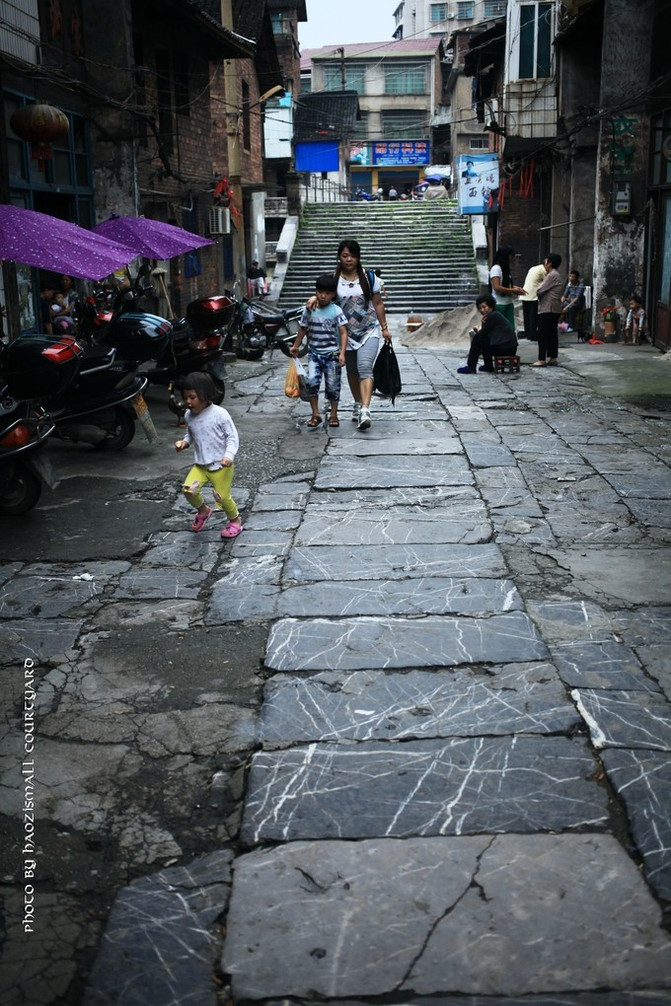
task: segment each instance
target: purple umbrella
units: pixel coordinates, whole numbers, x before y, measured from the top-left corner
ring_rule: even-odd
[[[10,260],[58,273],[65,273],[82,279],[99,280],[124,266],[135,256],[127,247],[76,225],[52,216],[15,206],[0,204],[0,259]]]
[[[125,245],[137,255],[152,259],[168,259],[204,246],[214,244],[211,240],[192,233],[179,227],[149,218],[112,216],[107,220],[97,225],[94,229],[97,233]]]

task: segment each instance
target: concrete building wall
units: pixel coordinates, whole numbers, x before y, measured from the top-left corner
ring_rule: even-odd
[[[642,286],[644,270],[645,213],[648,135],[648,121],[645,115],[645,96],[649,80],[655,0],[640,0],[635,6],[627,0],[605,0],[602,57],[600,107],[611,114],[602,115],[600,125],[595,206],[594,246],[595,250],[594,280],[597,308],[616,298],[626,299],[632,291]],[[612,211],[613,184],[618,180],[631,182],[632,212],[629,217],[616,218]]]

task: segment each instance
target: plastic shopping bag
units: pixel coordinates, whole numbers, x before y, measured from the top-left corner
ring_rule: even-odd
[[[307,378],[307,372],[299,360],[296,358],[293,360],[298,378],[299,392],[299,396],[302,401],[309,402],[313,394],[309,386]]]
[[[288,366],[285,378],[285,395],[290,398],[297,398],[300,396],[298,372],[297,371],[295,362],[292,358]]]

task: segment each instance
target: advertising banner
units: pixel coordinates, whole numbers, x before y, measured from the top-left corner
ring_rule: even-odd
[[[422,140],[394,141],[376,142],[372,143],[372,164],[376,166],[399,166],[428,165],[430,161],[430,142]]]
[[[476,155],[460,155],[456,160],[456,175],[455,182],[458,188],[458,209],[460,214],[482,214],[487,213],[490,191],[499,187],[499,163],[497,154],[488,153]]]

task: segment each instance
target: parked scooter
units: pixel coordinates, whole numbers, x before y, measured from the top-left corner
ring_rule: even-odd
[[[171,383],[180,388],[185,376],[192,372],[207,372],[214,382],[220,403],[225,393],[225,366],[223,360],[223,325],[229,316],[227,297],[225,305],[217,303],[221,298],[211,297],[188,304],[186,317],[171,322],[142,309],[141,300],[153,288],[147,283],[148,267],[144,266],[140,270],[131,289],[124,292],[97,287],[76,310],[77,329],[90,345],[114,347],[118,359],[143,365],[143,374],[150,383],[168,387]]]
[[[237,298],[235,294],[227,291],[227,296],[232,306],[232,313],[226,329],[224,348],[234,349],[239,357],[250,360],[259,360],[267,349],[272,353],[277,346],[285,356],[290,357],[290,350],[296,339],[303,307],[280,311],[273,311],[268,304],[259,304],[246,297]],[[303,357],[308,350],[307,339],[303,338],[297,355]]]
[[[39,500],[44,483],[53,489],[58,484],[48,461],[41,451],[42,446],[55,429],[54,422],[42,407],[34,403],[16,401],[9,392],[7,385],[3,383],[0,389],[0,516],[18,516],[33,508]]]
[[[151,440],[155,435],[142,394],[147,384],[146,378],[138,376],[136,365],[115,360],[115,350],[102,347],[85,348],[71,335],[54,336],[36,335],[19,337],[4,347],[2,355],[2,374],[11,395],[19,401],[37,401],[46,409],[54,424],[53,436],[66,441],[88,443],[99,449],[121,450],[132,441],[136,430],[136,416],[142,418],[144,431]],[[58,367],[57,372],[48,369],[54,365]]]

